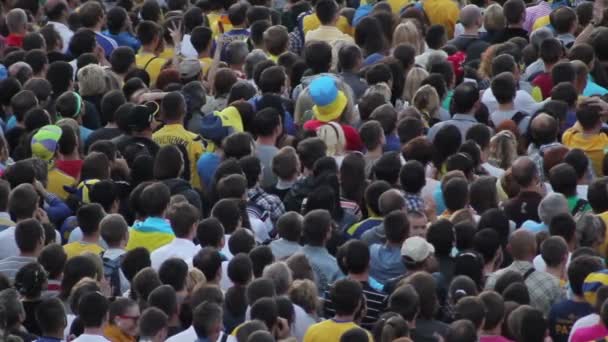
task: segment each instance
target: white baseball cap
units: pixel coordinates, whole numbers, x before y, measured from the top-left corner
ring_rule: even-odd
[[[435,252],[435,247],[424,239],[424,238],[417,236],[406,239],[402,245],[401,251],[401,255],[409,258],[413,261],[417,263],[423,261]]]

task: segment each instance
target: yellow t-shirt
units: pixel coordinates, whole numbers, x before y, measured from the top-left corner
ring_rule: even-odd
[[[303,342],[339,342],[342,335],[347,331],[353,328],[358,327],[354,322],[337,322],[331,319],[329,319],[322,322],[313,325],[309,327],[304,336]],[[371,334],[370,336],[368,332],[369,341],[372,341]]]
[[[591,160],[593,168],[597,177],[603,176],[602,165],[605,153],[608,152],[608,137],[605,133],[601,133],[593,135],[585,135],[579,128],[578,122],[575,126],[567,130],[564,133],[562,137],[562,143],[569,148],[578,148],[584,151],[588,158]]]
[[[190,174],[190,180],[193,187],[200,190],[201,185],[200,178],[198,174],[196,164],[203,152],[203,146],[199,136],[186,130],[181,124],[172,124],[170,125],[166,125],[161,129],[153,134],[153,140],[160,146],[172,145],[183,146],[187,154]]]
[[[48,171],[48,178],[47,191],[48,191],[56,195],[63,200],[66,200],[69,194],[64,188],[64,186],[73,186],[76,184],[76,180],[72,177],[64,173],[56,168],[54,167]]]
[[[449,39],[453,38],[455,24],[458,20],[460,11],[456,2],[452,0],[427,0],[422,2],[423,8],[431,24],[437,24],[442,25],[445,27],[448,38]]]
[[[303,17],[302,21],[302,25],[305,36],[309,31],[316,29],[321,25],[316,13],[312,13]],[[352,35],[352,29],[348,21],[344,16],[340,16],[335,26],[341,31],[346,34]]]
[[[387,0],[387,2],[390,6],[393,13],[396,14],[400,14],[400,11],[407,5],[412,1],[408,0]]]
[[[209,57],[204,57],[199,59],[199,61],[200,61],[203,73],[203,77],[204,75],[206,77],[209,70],[213,62],[213,59]]]
[[[150,77],[150,84],[151,86],[155,85],[157,79],[163,67],[167,62],[167,60],[158,56],[156,56],[150,53],[141,52],[136,55],[136,64],[138,68],[143,69],[147,72]]]
[[[173,47],[165,47],[165,48],[161,54],[158,57],[168,60],[172,59],[174,56],[175,52]]]
[[[96,244],[86,243],[79,241],[75,242],[69,243],[63,246],[64,250],[67,255],[68,260],[69,259],[76,256],[82,255],[83,253],[90,252],[97,255],[101,254],[104,250],[103,248]]]

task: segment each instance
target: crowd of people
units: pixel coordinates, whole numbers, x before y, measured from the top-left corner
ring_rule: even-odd
[[[153,342],[575,342],[608,341],[608,1],[439,0],[0,0],[0,341]]]

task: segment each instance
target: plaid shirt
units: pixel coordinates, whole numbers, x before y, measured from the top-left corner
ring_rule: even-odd
[[[424,201],[420,195],[416,194],[409,193],[403,192],[404,197],[406,201],[408,211],[417,211],[423,213],[425,209],[425,205]]]
[[[285,213],[285,209],[284,205],[280,199],[275,195],[270,194],[266,192],[258,185],[257,185],[252,188],[248,189],[247,195],[249,200],[265,210],[270,214],[271,220],[275,224],[279,217]]]
[[[549,313],[551,306],[565,297],[563,289],[560,285],[560,280],[546,272],[535,270],[525,279],[525,283],[528,289],[530,297],[530,305],[542,311],[546,317]],[[507,271],[514,271],[520,273],[523,277],[534,265],[528,261],[514,261],[512,264],[505,268],[492,273],[487,279],[485,287],[486,290],[493,290],[497,280]]]

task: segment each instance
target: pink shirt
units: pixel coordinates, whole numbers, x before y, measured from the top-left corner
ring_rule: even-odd
[[[586,342],[595,340],[603,337],[608,336],[608,329],[601,323],[588,327],[577,329],[572,336],[570,342]]]
[[[479,342],[512,342],[512,341],[500,335],[483,335],[479,337]]]

